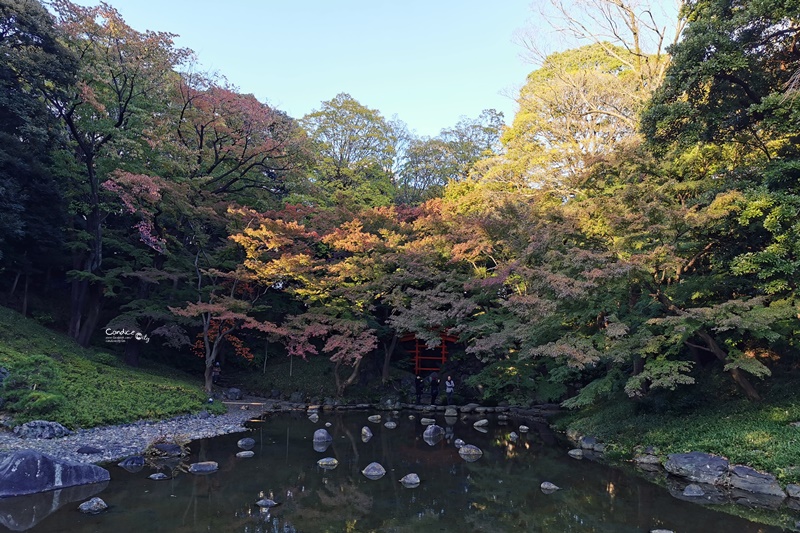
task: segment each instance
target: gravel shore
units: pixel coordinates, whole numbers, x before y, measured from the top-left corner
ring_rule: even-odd
[[[157,438],[177,436],[191,440],[195,440],[227,434],[248,431],[243,425],[246,421],[261,414],[259,410],[245,410],[230,408],[228,412],[222,415],[212,415],[205,413],[194,415],[184,415],[161,421],[141,421],[125,425],[101,427],[75,431],[72,435],[53,439],[28,439],[19,437],[7,430],[0,430],[0,454],[26,449],[35,450],[58,458],[87,463],[104,463],[117,461],[130,456],[142,454],[148,445]],[[90,446],[103,452],[89,455],[76,452],[82,446]]]

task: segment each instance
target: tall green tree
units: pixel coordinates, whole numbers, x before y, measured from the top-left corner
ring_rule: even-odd
[[[10,290],[12,294],[22,285],[22,312],[27,312],[27,299],[31,276],[61,266],[57,259],[62,252],[65,205],[54,167],[53,157],[59,138],[57,124],[41,95],[41,88],[46,85],[56,90],[69,86],[75,74],[76,60],[61,44],[53,18],[39,2],[9,0],[0,3],[0,137],[0,254],[4,267],[14,275]],[[45,274],[41,281],[46,284],[49,277]]]
[[[666,82],[656,93],[643,120],[643,131],[653,145],[663,148],[675,145],[690,146],[696,143],[733,143],[742,147],[742,151],[755,151],[767,158],[773,158],[787,152],[796,153],[793,131],[797,112],[784,94],[800,61],[797,38],[800,27],[800,9],[792,3],[778,1],[742,2],[732,0],[695,1],[685,6],[685,16],[689,21],[682,40],[670,49],[673,59]]]
[[[74,159],[74,184],[71,188],[73,266],[69,334],[84,346],[88,344],[98,322],[103,301],[104,269],[104,230],[108,214],[101,184],[125,159],[134,158],[146,147],[147,133],[156,115],[156,110],[164,101],[175,67],[187,57],[188,51],[174,47],[171,34],[156,32],[141,33],[128,26],[117,11],[107,4],[90,7],[83,7],[64,0],[52,4],[64,46],[78,59],[77,77],[69,91],[55,90],[43,83],[40,89],[69,134],[71,155]]]
[[[531,73],[519,96],[519,109],[510,128],[503,135],[504,153],[492,161],[498,166],[489,165],[488,173],[501,180],[517,180],[516,186],[527,188],[544,184],[562,187],[562,194],[566,196],[575,193],[570,188],[572,184],[594,160],[612,152],[618,146],[625,143],[637,142],[638,115],[650,94],[649,90],[643,89],[638,75],[625,60],[631,54],[624,49],[603,43],[555,53],[547,57],[541,67]]]
[[[322,103],[321,108],[303,117],[301,123],[307,132],[317,155],[311,178],[317,190],[315,201],[324,205],[334,205],[349,202],[356,209],[360,206],[389,205],[393,197],[392,170],[395,165],[397,137],[396,128],[377,111],[361,104],[348,94],[340,93],[331,100]]]
[[[394,176],[394,182],[397,188],[395,201],[399,204],[414,205],[442,195],[445,186],[451,181],[459,181],[467,178],[475,165],[481,160],[497,154],[501,147],[500,138],[505,126],[502,113],[492,109],[486,109],[475,119],[463,117],[454,127],[442,130],[436,138],[417,138],[412,136],[404,146],[399,158],[401,162]]]

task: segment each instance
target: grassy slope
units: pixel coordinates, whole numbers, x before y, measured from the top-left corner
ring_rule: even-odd
[[[207,407],[199,378],[192,379],[169,368],[148,364],[138,369],[126,367],[117,356],[100,351],[80,348],[69,338],[49,330],[9,309],[0,307],[0,366],[12,372],[0,396],[6,397],[5,413],[10,414],[16,423],[37,419],[53,420],[71,428],[123,423],[143,419],[159,419],[185,413],[196,412]],[[218,410],[224,407],[215,405]]]
[[[595,436],[613,445],[614,452],[621,458],[632,457],[636,446],[654,446],[661,455],[698,451],[725,456],[732,464],[743,464],[775,474],[782,484],[800,482],[800,428],[791,424],[800,420],[800,390],[796,376],[783,375],[770,378],[762,402],[749,402],[728,388],[727,382],[707,385],[702,396],[696,390],[693,396],[683,393],[661,396],[662,402],[655,405],[637,403],[622,398],[591,410],[567,414],[556,422],[561,429],[571,428],[582,434]]]

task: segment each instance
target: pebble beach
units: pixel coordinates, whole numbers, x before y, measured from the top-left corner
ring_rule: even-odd
[[[227,434],[247,431],[243,424],[248,420],[261,414],[259,410],[245,410],[229,407],[228,413],[220,415],[211,415],[206,412],[192,415],[184,415],[160,421],[139,421],[135,423],[76,430],[70,435],[58,438],[44,439],[21,438],[8,430],[0,430],[0,454],[26,449],[38,451],[56,458],[94,464],[114,462],[135,455],[141,455],[150,443],[159,438],[177,438],[190,441]],[[101,450],[101,453],[87,454],[77,452],[82,447],[91,447]]]

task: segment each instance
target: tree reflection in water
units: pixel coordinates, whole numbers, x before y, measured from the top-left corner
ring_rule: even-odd
[[[446,420],[437,415],[437,424],[444,428],[444,438],[430,445],[422,438],[425,427],[406,413],[384,414],[380,425],[367,422],[368,413],[322,413],[316,424],[301,413],[273,415],[252,424],[255,458],[236,458],[238,434],[192,443],[190,461],[211,460],[219,463],[220,471],[204,476],[181,474],[171,481],[157,482],[147,479],[148,471],[132,473],[111,465],[112,481],[100,495],[111,507],[108,513],[88,518],[70,508],[61,509],[35,526],[31,531],[51,531],[178,532],[301,532],[440,531],[464,533],[470,531],[638,532],[661,528],[682,532],[735,531],[743,533],[775,533],[784,529],[754,523],[671,497],[667,490],[617,468],[567,457],[568,447],[542,426],[511,439],[520,422],[501,425],[492,418],[487,434],[474,430],[471,419]],[[484,454],[472,464],[461,458],[454,444],[456,438],[480,447]],[[313,433],[327,423],[333,440],[324,452],[314,451]],[[380,480],[369,480],[360,471],[374,460],[388,471]],[[399,480],[413,471],[422,479],[417,488],[406,488]],[[329,471],[318,466],[316,461],[327,456],[337,458],[340,466]],[[564,489],[548,496],[538,488],[543,481],[551,481]],[[254,503],[265,496],[281,505],[262,510]],[[361,428],[367,424],[376,435],[367,443],[361,441]],[[381,425],[389,418],[398,424],[395,430]]]

